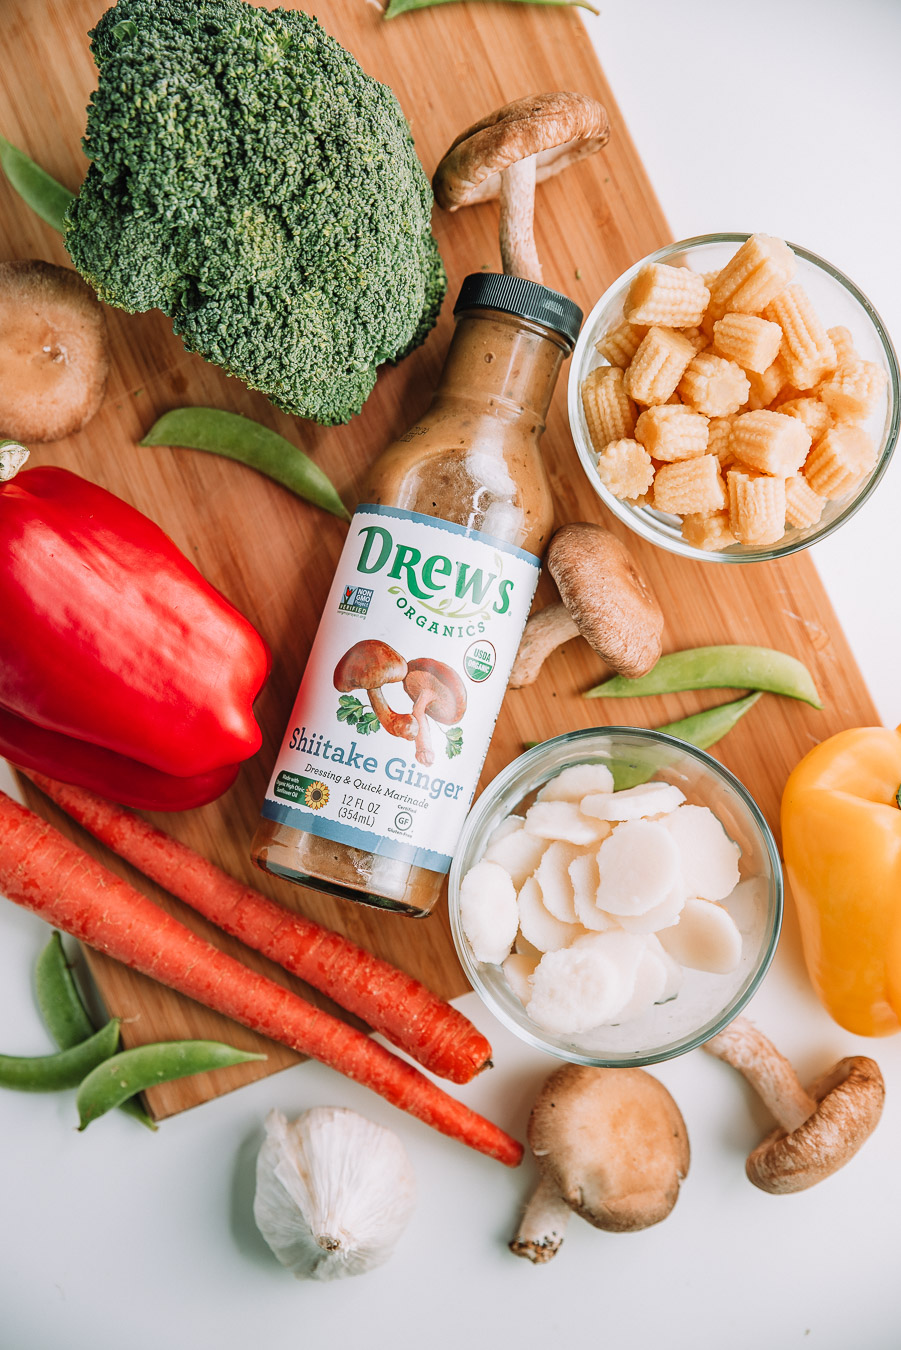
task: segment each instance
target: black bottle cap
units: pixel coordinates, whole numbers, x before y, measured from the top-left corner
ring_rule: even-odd
[[[489,308],[542,324],[552,329],[566,339],[570,350],[575,344],[583,318],[583,311],[569,298],[547,287],[517,276],[481,272],[465,277],[453,313],[472,308]]]

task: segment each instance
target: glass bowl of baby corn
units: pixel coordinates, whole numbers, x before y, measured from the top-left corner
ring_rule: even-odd
[[[449,877],[449,912],[456,949],[470,982],[498,1019],[525,1041],[562,1059],[589,1065],[647,1065],[677,1056],[704,1043],[737,1016],[757,989],[771,962],[780,931],[783,902],[781,865],[773,838],[761,812],[739,781],[707,753],[667,735],[636,728],[607,727],[573,731],[527,750],[487,786],[468,816]]]
[[[681,556],[727,563],[759,561],[791,554],[828,536],[864,504],[884,474],[899,434],[899,370],[891,341],[873,305],[845,275],[814,254],[766,234],[721,233],[686,240],[661,249],[630,268],[599,300],[585,322],[572,360],[568,396],[571,429],[586,474],[605,505],[637,534]]]

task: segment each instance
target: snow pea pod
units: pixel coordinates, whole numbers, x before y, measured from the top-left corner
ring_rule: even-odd
[[[660,726],[656,730],[687,742],[701,749],[708,749],[724,737],[762,696],[762,692],[758,691],[742,698]],[[615,790],[633,787],[648,781],[657,769],[622,761],[617,761],[610,764]]]
[[[121,1052],[101,1063],[82,1080],[75,1101],[79,1112],[79,1130],[84,1130],[90,1123],[135,1094],[162,1083],[199,1073],[252,1061],[266,1060],[266,1055],[242,1051],[217,1041],[189,1040],[149,1044]]]
[[[73,1048],[94,1036],[94,1026],[83,1003],[62,945],[61,933],[54,931],[49,941],[39,955],[35,970],[35,986],[38,1005],[49,1033],[62,1050]],[[119,1108],[153,1131],[157,1129],[155,1122],[136,1100],[126,1100]]]
[[[663,655],[648,674],[635,679],[616,676],[584,693],[585,698],[621,698],[654,695],[693,689],[733,687],[770,692],[801,700],[816,708],[823,706],[809,671],[800,661],[783,652],[761,647],[738,645],[723,645],[690,649]]]
[[[0,165],[11,185],[28,205],[48,224],[64,235],[66,230],[65,213],[75,196],[24,153],[0,135]]]
[[[60,932],[54,931],[49,941],[39,955],[35,969],[35,987],[38,1005],[48,1031],[61,1050],[70,1049],[90,1038],[95,1031],[78,991],[62,945]]]
[[[762,692],[758,691],[731,702],[716,706],[685,718],[659,726],[653,730],[679,738],[701,749],[708,749],[724,737],[762,696]],[[609,766],[614,777],[615,790],[640,785],[652,777],[656,769],[624,760],[609,761]],[[526,743],[526,748],[534,748],[540,742],[532,741]]]
[[[758,690],[737,700],[715,706],[679,720],[659,726],[656,730],[683,740],[701,749],[708,749],[724,737],[762,696],[762,691]]]
[[[114,1056],[119,1037],[119,1019],[113,1019],[88,1039],[75,1046],[50,1055],[31,1057],[0,1056],[0,1086],[28,1092],[47,1092],[77,1087],[91,1072]]]
[[[350,516],[329,478],[304,452],[277,433],[248,418],[226,411],[204,407],[187,407],[169,411],[159,418],[140,442],[141,446],[174,446],[199,450],[233,459],[272,478],[302,498],[344,520],[349,520]]]

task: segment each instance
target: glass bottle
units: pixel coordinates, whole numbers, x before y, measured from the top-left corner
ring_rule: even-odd
[[[257,866],[283,878],[359,902],[417,916],[427,915],[438,898],[462,824],[471,802],[535,590],[554,510],[538,444],[562,362],[571,352],[583,316],[573,301],[531,281],[505,275],[477,274],[466,278],[455,308],[456,327],[439,387],[426,414],[378,457],[350,529],[265,800],[251,852]]]

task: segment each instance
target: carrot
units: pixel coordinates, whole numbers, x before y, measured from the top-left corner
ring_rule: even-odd
[[[106,846],[219,927],[321,991],[403,1049],[433,1073],[463,1084],[490,1063],[491,1045],[464,1015],[415,979],[337,933],[283,907],[236,880],[188,847],[134,814],[84,789],[60,783],[32,771],[22,771],[52,800]]]
[[[411,1065],[355,1029],[306,1003],[297,995],[212,946],[86,854],[35,814],[0,792],[0,893],[81,941],[251,1029],[334,1068],[438,1130],[512,1167],[522,1159],[522,1146],[509,1135],[443,1091]]]

